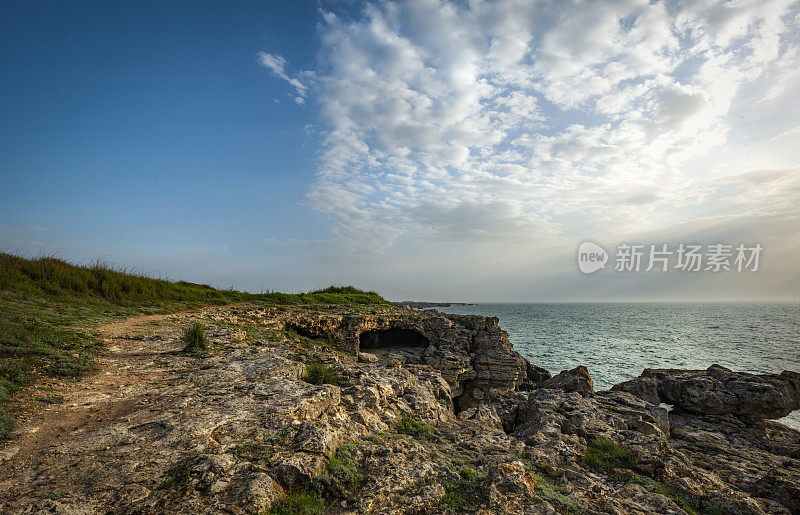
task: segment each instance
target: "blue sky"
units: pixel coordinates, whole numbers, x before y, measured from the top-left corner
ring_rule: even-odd
[[[800,49],[798,2],[694,2],[600,1],[589,3],[411,0],[402,2],[5,2],[0,8],[0,179],[0,248],[26,254],[53,253],[81,262],[98,258],[153,274],[251,290],[302,290],[334,283],[354,283],[396,298],[491,300],[701,299],[797,298],[800,294],[800,151]],[[766,259],[759,275],[578,274],[574,248],[586,238],[613,248],[617,242],[763,244]]]
[[[46,252],[53,251],[78,261],[101,255],[114,262],[175,276],[184,274],[180,266],[217,247],[246,247],[254,254],[264,251],[261,237],[311,237],[324,231],[321,215],[298,205],[313,174],[313,151],[303,129],[310,117],[308,110],[298,109],[281,84],[271,79],[257,64],[256,53],[266,46],[277,48],[293,59],[312,61],[316,4],[282,3],[280,10],[267,3],[251,2],[246,10],[236,11],[219,2],[146,2],[131,4],[100,2],[14,2],[2,4],[0,56],[4,70],[0,85],[3,100],[0,130],[4,191],[0,214],[8,239],[18,240],[17,248],[30,252],[41,241]]]

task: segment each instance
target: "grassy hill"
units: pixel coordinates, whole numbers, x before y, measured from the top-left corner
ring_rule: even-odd
[[[295,294],[275,292],[255,294],[233,290],[219,290],[207,285],[153,278],[96,262],[88,266],[76,265],[54,257],[26,258],[0,251],[0,403],[20,387],[31,383],[44,376],[78,378],[92,369],[92,356],[102,348],[94,328],[117,319],[147,313],[164,313],[205,306],[245,302],[276,304],[388,304],[377,293],[363,291],[351,286],[333,286],[320,290]],[[0,438],[6,437],[13,426],[13,419],[0,407]]]

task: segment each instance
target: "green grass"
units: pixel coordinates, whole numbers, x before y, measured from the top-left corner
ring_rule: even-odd
[[[459,480],[455,482],[444,482],[445,495],[442,499],[442,503],[451,508],[456,510],[467,511],[476,511],[482,507],[482,501],[480,489],[480,484],[487,476],[470,468],[466,467],[459,470]]]
[[[251,461],[266,460],[273,456],[273,450],[271,445],[255,442],[248,442],[250,443],[236,445],[228,450],[232,455]]]
[[[185,329],[182,339],[184,343],[183,351],[190,354],[200,356],[205,356],[210,352],[211,348],[205,333],[205,326],[201,323],[197,322]]]
[[[0,409],[0,440],[5,440],[11,438],[12,433],[11,432],[15,426],[15,422],[13,418],[6,414],[6,412],[2,409]]]
[[[352,490],[361,482],[363,478],[358,469],[358,464],[353,456],[355,447],[353,444],[344,444],[338,449],[333,457],[329,461],[324,472],[315,480],[327,497],[332,498],[350,498],[352,495]]]
[[[686,495],[680,490],[637,472],[634,458],[631,452],[609,438],[596,438],[589,443],[584,460],[584,465],[596,470],[607,471],[617,468],[627,469],[633,472],[632,481],[644,487],[649,491],[667,496],[686,512],[690,515],[702,514],[715,515],[721,513],[718,507],[706,504],[702,499],[698,500]]]
[[[352,286],[335,286],[333,285],[326,288],[315,290],[308,293],[313,294],[338,294],[367,295],[377,295],[377,292],[373,291],[367,291],[361,290]]]
[[[560,407],[553,407],[553,411],[560,414],[564,415],[566,414],[566,410],[564,408]]]
[[[390,304],[374,291],[366,291],[350,286],[334,286],[305,293],[292,294],[276,292],[254,294],[232,290],[219,290],[208,285],[154,278],[127,269],[114,267],[99,260],[87,266],[76,265],[53,256],[47,256],[31,259],[0,251],[0,290],[11,291],[29,296],[62,300],[69,299],[89,300],[130,307],[154,306],[173,310],[177,305],[186,308],[246,301],[260,301],[282,304]]]
[[[401,419],[397,429],[397,433],[407,435],[421,439],[426,439],[434,437],[436,434],[436,428],[433,426],[421,420],[415,418],[405,414]]]
[[[298,491],[289,494],[276,502],[265,512],[269,515],[318,515],[322,513],[325,507],[322,499],[318,494],[308,491]]]
[[[722,511],[718,507],[709,505],[701,501],[699,502],[692,498],[685,495],[677,489],[662,482],[653,479],[634,471],[632,481],[644,487],[649,491],[667,496],[689,515],[695,515],[699,514],[708,515],[721,515]]]
[[[52,256],[29,259],[6,253],[0,253],[0,290],[13,291],[37,297],[61,299],[81,299],[102,301],[121,306],[162,306],[173,302],[198,305],[223,304],[244,300],[245,294],[231,290],[223,291],[208,286],[181,281],[176,282],[148,277],[125,269],[115,268],[98,260],[88,266],[78,266]]]
[[[543,499],[555,505],[561,513],[575,514],[582,513],[584,508],[579,501],[567,495],[567,490],[556,484],[556,480],[561,476],[561,472],[538,467],[528,460],[523,460],[526,470],[530,472],[536,484],[536,493]]]
[[[635,461],[634,457],[630,451],[611,439],[599,437],[590,441],[587,448],[584,460],[584,464],[590,468],[598,470],[610,470],[616,468],[630,469],[633,470],[635,466]]]
[[[162,486],[164,488],[182,488],[188,484],[191,476],[191,467],[197,461],[197,456],[191,456],[185,457],[164,473],[165,480]]]
[[[320,304],[345,305],[373,305],[377,304],[386,305],[392,305],[377,294],[371,293],[348,294],[330,293],[318,293],[314,292],[306,293],[298,293],[294,294],[290,293],[271,292],[269,293],[253,294],[252,299],[270,303],[287,305]]]
[[[310,384],[319,385],[325,384],[338,385],[341,381],[339,375],[335,370],[320,362],[306,364],[306,373],[302,378],[302,380]]]
[[[47,404],[59,404],[64,401],[64,397],[56,395],[52,396],[35,397],[34,399]]]

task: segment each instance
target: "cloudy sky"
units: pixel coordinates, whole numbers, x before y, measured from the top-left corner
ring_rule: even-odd
[[[7,147],[0,172],[22,195],[6,190],[0,213],[0,245],[15,252],[56,252],[77,261],[99,256],[153,273],[248,289],[302,290],[332,283],[356,283],[398,299],[525,301],[567,300],[800,299],[800,1],[460,1],[414,0],[405,2],[323,2],[287,8],[284,2],[259,6],[259,12],[228,13],[210,4],[143,4],[135,9],[39,10],[22,2],[9,14],[17,31],[50,30],[43,44],[7,32],[4,56],[18,73],[0,86],[15,101],[0,129]],[[764,248],[758,272],[613,272],[614,249],[621,242],[644,244],[759,244]],[[575,249],[588,238],[611,251],[611,267],[591,275],[578,273]],[[110,19],[119,25],[97,32],[97,22]],[[112,38],[110,49],[93,46],[104,37]],[[58,78],[42,59],[57,61]],[[81,186],[55,188],[51,179]],[[57,55],[43,58],[47,42]]]

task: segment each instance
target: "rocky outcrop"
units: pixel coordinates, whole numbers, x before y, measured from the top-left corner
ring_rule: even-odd
[[[539,386],[541,388],[562,390],[566,392],[575,392],[585,396],[594,393],[594,383],[585,366],[579,366],[571,370],[565,370],[553,377],[542,382]]]
[[[531,364],[515,351],[508,338],[508,334],[500,328],[498,318],[469,315],[452,315],[431,311],[397,310],[389,313],[341,316],[329,314],[288,313],[281,317],[284,326],[305,336],[329,339],[336,347],[355,353],[379,354],[386,359],[395,359],[404,364],[427,364],[439,371],[451,388],[457,411],[479,405],[493,392],[513,391],[535,387],[550,376],[549,372]]]
[[[670,416],[672,432],[669,444],[684,455],[698,468],[721,477],[735,489],[748,493],[762,504],[768,513],[800,513],[800,433],[781,424],[766,420],[745,423],[733,416],[700,416],[685,412],[681,413],[673,411]]]
[[[657,401],[673,405],[677,410],[704,415],[732,415],[747,421],[782,418],[800,407],[800,374],[788,370],[778,374],[759,375],[732,371],[719,365],[713,365],[704,371],[671,370],[665,369],[646,369],[639,378],[615,386],[613,390],[626,391],[650,402]]]

